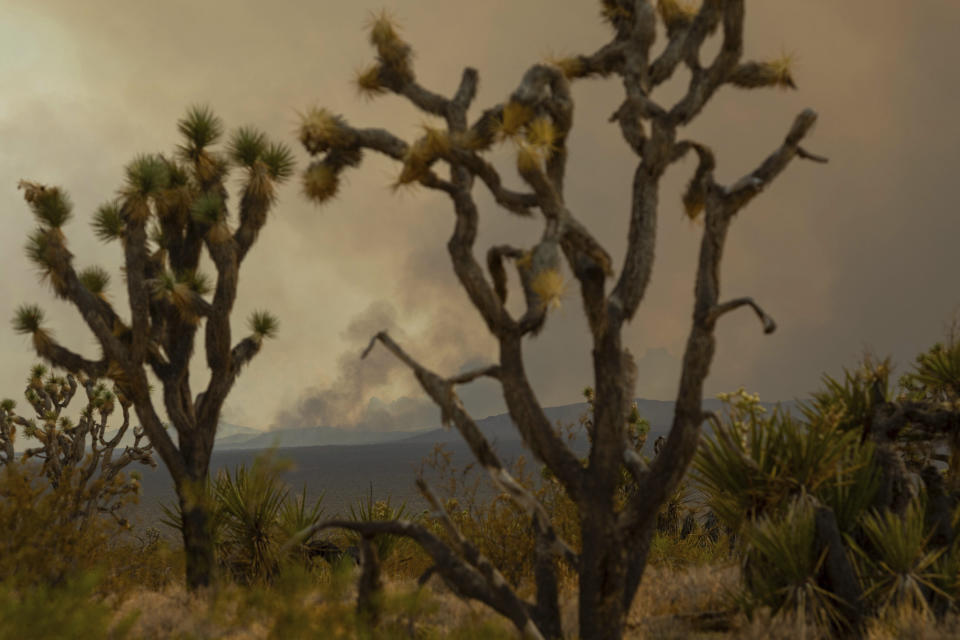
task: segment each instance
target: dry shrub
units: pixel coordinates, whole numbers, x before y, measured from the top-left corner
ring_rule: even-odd
[[[97,592],[102,595],[113,594],[121,596],[132,587],[161,588],[181,573],[182,558],[170,550],[159,536],[137,538],[122,521],[100,515],[79,517],[76,508],[77,494],[68,476],[54,489],[40,473],[37,464],[11,464],[0,470],[0,567],[0,578],[6,586],[20,590],[57,587],[92,574],[98,575]]]
[[[55,586],[72,577],[94,569],[102,563],[108,546],[120,533],[120,527],[115,522],[100,518],[86,519],[77,517],[76,495],[69,477],[54,489],[39,473],[36,465],[10,464],[0,470],[0,538],[0,575],[7,584],[18,587]]]
[[[453,463],[450,452],[438,445],[424,463],[431,476],[435,477],[447,511],[463,535],[494,564],[514,587],[523,586],[532,578],[535,541],[529,516],[506,495],[493,491],[486,473],[472,463],[459,470]],[[521,456],[510,466],[510,473],[521,484],[536,495],[551,516],[551,520],[559,535],[578,550],[580,543],[578,515],[576,508],[557,481],[545,474],[537,475],[527,469],[526,460]],[[435,532],[446,540],[447,533],[440,524],[428,519]]]
[[[90,574],[86,576],[71,578],[56,587],[38,585],[31,588],[14,588],[8,584],[0,586],[0,640],[86,640],[90,638],[103,638],[114,640],[127,637],[134,618],[130,615],[113,616],[108,606],[96,598],[97,576]]]

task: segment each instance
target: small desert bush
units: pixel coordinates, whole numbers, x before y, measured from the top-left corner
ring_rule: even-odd
[[[128,528],[111,516],[101,514],[79,517],[76,508],[77,493],[66,475],[58,487],[52,487],[36,464],[9,464],[0,471],[0,570],[0,640],[31,638],[122,638],[131,620],[114,616],[112,606],[134,588],[164,588],[175,575],[179,559],[160,539],[138,540]]]
[[[75,493],[68,478],[53,488],[34,464],[10,464],[0,470],[0,551],[0,580],[13,587],[55,586],[110,562],[111,548],[117,544],[124,530],[120,523],[104,517],[83,518],[78,516]]]

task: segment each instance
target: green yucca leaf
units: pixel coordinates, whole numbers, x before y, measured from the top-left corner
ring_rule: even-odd
[[[227,470],[220,470],[214,485],[214,494],[219,515],[223,522],[225,541],[236,563],[245,567],[248,576],[258,577],[269,574],[276,566],[280,530],[279,519],[283,504],[287,501],[289,493],[279,477],[280,468],[275,461],[268,457],[256,459],[251,470],[242,465],[236,468],[232,476]]]
[[[767,416],[752,397],[733,396],[733,401],[727,400],[727,416],[716,425],[712,435],[703,439],[693,465],[693,476],[705,495],[710,506],[725,525],[736,531],[748,520],[765,515],[777,513],[797,495],[808,494],[821,495],[821,490],[830,487],[836,490],[838,501],[851,497],[836,488],[838,474],[869,459],[869,453],[863,453],[864,458],[851,459],[851,449],[857,446],[859,433],[842,430],[837,422],[824,419],[812,423],[800,421],[779,408]],[[870,494],[870,485],[857,489]],[[855,497],[860,501],[865,498],[858,492]]]
[[[120,207],[115,203],[107,203],[100,206],[95,213],[92,225],[95,234],[101,241],[108,242],[122,237],[124,226],[123,218]]]
[[[261,158],[267,167],[271,178],[278,182],[283,182],[290,178],[294,172],[295,162],[293,154],[289,147],[280,143],[271,143],[263,153]]]
[[[194,220],[199,223],[212,226],[218,222],[224,214],[224,203],[219,195],[212,191],[203,194],[195,200],[191,209],[191,215]]]
[[[864,596],[873,600],[879,610],[884,611],[891,607],[902,605],[912,606],[930,612],[930,605],[926,593],[932,593],[950,599],[936,584],[940,577],[937,572],[937,561],[946,552],[945,548],[929,548],[928,543],[931,536],[925,523],[924,510],[919,501],[913,501],[902,516],[889,511],[869,514],[863,518],[861,525],[866,541],[861,547],[851,541],[860,559],[861,572],[867,576],[869,584]]]
[[[222,136],[223,130],[222,122],[207,105],[194,105],[189,108],[185,117],[179,120],[177,124],[178,131],[186,138],[188,144],[186,148],[194,152],[198,152],[213,144]]]
[[[31,367],[30,373],[28,379],[28,383],[33,380],[41,380],[48,373],[49,369],[44,365],[39,362]]]
[[[804,620],[809,616],[824,624],[843,625],[844,619],[839,607],[841,603],[837,597],[819,585],[817,578],[825,557],[825,550],[818,549],[813,506],[810,500],[802,496],[788,505],[782,517],[764,517],[744,529],[744,537],[748,545],[747,558],[745,562],[745,586],[751,598],[763,606],[770,607],[773,612],[791,613]]]
[[[94,294],[99,295],[104,293],[110,281],[110,275],[106,270],[99,266],[91,266],[81,271],[78,275],[81,284],[89,291]]]
[[[925,353],[919,355],[913,371],[907,378],[921,384],[936,393],[946,390],[956,394],[960,393],[960,340],[945,346],[939,343]]]
[[[185,167],[176,161],[164,158],[167,163],[168,179],[168,186],[171,188],[181,187],[189,184],[189,174]]]
[[[170,185],[170,175],[168,163],[162,156],[155,154],[143,154],[136,157],[126,168],[126,181],[128,190],[132,194],[144,197],[155,195]]]
[[[284,502],[279,517],[280,527],[288,538],[318,523],[324,512],[322,504],[325,494],[322,493],[308,508],[306,489],[306,484],[304,484],[301,493]]]
[[[53,228],[60,228],[69,220],[72,214],[72,204],[67,194],[58,187],[42,187],[33,190],[29,203],[32,211],[40,223]]]
[[[28,235],[27,243],[25,248],[26,254],[29,260],[42,269],[50,268],[50,241],[49,230],[42,227],[38,227]]]
[[[371,482],[367,495],[357,501],[356,505],[350,505],[350,519],[356,521],[388,521],[402,519],[406,513],[406,502],[402,503],[395,508],[391,503],[392,498],[388,496],[386,500],[374,500],[373,486]],[[377,555],[382,560],[387,558],[393,550],[399,540],[398,536],[390,535],[378,535],[374,543],[377,549]]]
[[[7,398],[0,401],[0,409],[9,413],[14,410],[16,406],[16,402],[12,399]]]
[[[43,311],[39,306],[35,305],[22,305],[16,309],[13,321],[13,327],[15,332],[19,334],[33,334],[41,330],[45,315]]]
[[[260,310],[252,313],[248,321],[248,325],[254,335],[260,338],[275,338],[279,327],[278,319],[268,311]]]
[[[163,298],[174,291],[177,283],[176,277],[169,271],[164,271],[152,280],[152,288],[154,296],[158,298]]]
[[[234,163],[241,166],[252,167],[255,163],[268,150],[268,141],[263,133],[252,127],[242,127],[235,131],[231,138],[228,149],[229,156]]]
[[[200,295],[207,295],[212,289],[212,284],[209,276],[199,271],[193,270],[181,275],[179,280],[188,284],[189,288],[196,293]]]
[[[882,471],[874,455],[874,447],[870,442],[862,443],[852,443],[843,459],[838,463],[836,474],[821,486],[816,492],[817,498],[834,512],[840,533],[850,534],[858,527],[861,518],[871,507],[882,483]]]

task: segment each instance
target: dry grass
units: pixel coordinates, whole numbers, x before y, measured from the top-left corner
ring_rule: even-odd
[[[352,570],[343,575],[319,577],[303,574],[289,578],[270,588],[228,586],[217,591],[191,595],[181,588],[169,588],[163,591],[137,591],[128,596],[116,610],[114,618],[118,622],[136,616],[129,637],[149,639],[185,638],[210,638],[240,640],[255,640],[277,638],[457,638],[513,638],[511,626],[480,604],[465,602],[454,596],[438,582],[432,581],[423,589],[417,589],[414,581],[387,581],[384,591],[382,622],[372,633],[355,617],[355,577]]]

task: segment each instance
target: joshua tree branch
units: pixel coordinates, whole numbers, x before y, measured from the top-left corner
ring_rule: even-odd
[[[127,290],[131,314],[131,330],[129,356],[131,367],[138,367],[142,365],[146,357],[150,321],[149,310],[150,293],[145,278],[147,264],[146,245],[147,237],[145,223],[148,215],[147,202],[130,197],[124,205],[126,225],[124,248],[127,271]]]
[[[708,35],[714,31],[718,24],[721,16],[720,2],[704,2],[694,19],[685,25],[668,30],[669,42],[660,55],[651,65],[649,74],[651,86],[656,87],[670,78],[679,64],[685,61],[692,71],[699,68],[699,53],[704,42]]]
[[[714,323],[723,315],[729,312],[747,305],[752,308],[763,325],[764,333],[768,334],[773,333],[776,329],[776,324],[773,318],[766,313],[751,297],[745,297],[736,299],[714,306],[708,316],[707,322]]]
[[[691,67],[692,77],[687,94],[670,110],[669,119],[673,126],[688,124],[703,108],[718,88],[727,81],[742,56],[743,46],[744,0],[725,0],[720,3],[709,2],[704,4],[723,4],[721,21],[723,32],[721,48],[710,67],[702,69],[697,66]]]
[[[489,365],[484,367],[459,374],[448,379],[448,382],[453,385],[469,383],[481,377],[489,377],[499,380],[500,376],[500,369],[499,365]]]
[[[712,360],[715,344],[713,333],[716,319],[726,310],[750,303],[743,300],[719,305],[719,268],[732,215],[757,193],[752,187],[745,193],[736,187],[712,192],[707,197],[704,229],[699,258],[695,293],[694,320],[685,351],[672,428],[663,450],[654,461],[650,473],[638,493],[643,496],[634,501],[621,517],[621,525],[628,531],[641,531],[656,514],[656,508],[678,485],[696,450],[701,424],[705,417],[702,408],[702,388]],[[816,121],[816,114],[809,109],[797,117],[783,146],[751,174],[751,181],[765,185],[779,174],[796,154],[796,147]],[[766,314],[762,310],[758,312],[767,328]]]
[[[761,165],[726,189],[724,200],[730,216],[737,213],[778,176],[787,166],[794,157],[799,156],[806,159],[815,159],[819,162],[825,159],[805,152],[801,155],[799,151],[799,144],[816,123],[817,115],[812,109],[806,109],[797,116],[781,147],[765,159]]]
[[[539,639],[543,637],[529,616],[527,603],[518,598],[508,583],[491,564],[480,556],[483,561],[477,568],[457,555],[441,540],[422,526],[406,520],[384,521],[357,521],[331,520],[319,523],[294,536],[294,540],[305,540],[325,529],[338,528],[354,531],[363,535],[396,535],[410,538],[419,544],[435,563],[435,572],[442,577],[447,586],[463,597],[480,601],[508,618],[526,638]]]
[[[410,356],[385,332],[380,332],[372,339],[363,356],[368,354],[378,340],[390,351],[413,371],[424,390],[441,409],[443,422],[447,424],[452,422],[470,447],[478,462],[485,468],[495,485],[507,493],[533,517],[539,512],[546,518],[542,505],[531,495],[508,473],[491,446],[474,421],[465,410],[454,390],[455,379],[444,379],[424,367]],[[579,464],[563,443],[558,443],[565,453],[572,458],[579,469]],[[543,457],[539,450],[538,443],[529,443],[537,457]],[[579,491],[579,477],[566,478]],[[498,378],[503,382],[502,373],[497,365]],[[551,449],[553,455],[561,455],[558,450]],[[551,430],[551,434],[559,440],[558,436]],[[491,371],[492,367],[483,371]]]
[[[273,185],[267,173],[267,167],[260,161],[249,170],[239,209],[239,217],[240,223],[233,237],[236,248],[238,263],[241,263],[257,238],[260,231],[266,223],[267,215],[275,196]]]

